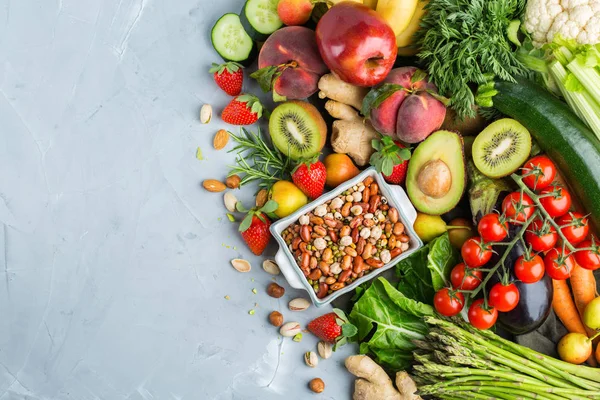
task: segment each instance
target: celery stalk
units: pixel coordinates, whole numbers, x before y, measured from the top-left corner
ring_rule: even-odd
[[[567,69],[573,73],[573,74],[581,83],[597,102],[600,102],[600,76],[594,67],[587,67],[582,65],[576,58],[567,64]]]
[[[549,64],[549,70],[550,74],[558,84],[563,96],[573,111],[589,126],[600,140],[600,106],[588,90],[589,86],[582,82],[585,87],[582,91],[571,91],[566,88],[564,83],[569,73],[557,59]],[[572,73],[578,78],[574,72]]]

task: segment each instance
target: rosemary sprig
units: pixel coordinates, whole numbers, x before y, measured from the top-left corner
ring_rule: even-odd
[[[231,133],[231,136],[237,144],[230,152],[237,152],[236,163],[234,166],[230,166],[230,171],[229,176],[237,174],[241,176],[240,186],[256,181],[258,181],[259,187],[264,188],[268,188],[278,180],[289,179],[293,166],[291,159],[272,147],[264,140],[260,128],[254,133],[242,127],[240,135]]]

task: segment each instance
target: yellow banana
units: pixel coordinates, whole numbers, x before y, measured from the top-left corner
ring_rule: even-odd
[[[393,30],[395,35],[398,35],[406,29],[410,22],[415,12],[419,0],[378,0],[376,10],[389,24]]]
[[[371,8],[371,9],[375,10],[377,6],[378,0],[363,0],[363,4]]]
[[[421,19],[425,13],[425,8],[429,1],[418,1],[416,9],[408,25],[405,30],[396,36],[397,45],[399,48],[408,46],[413,44],[413,39],[414,35],[418,30]]]
[[[329,0],[327,3],[330,7],[339,3],[343,1],[352,1],[358,3],[362,3],[362,0]]]

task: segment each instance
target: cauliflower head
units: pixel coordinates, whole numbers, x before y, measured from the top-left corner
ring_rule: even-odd
[[[551,43],[555,35],[560,35],[565,39],[574,39],[580,44],[593,44],[600,43],[600,0],[529,0],[526,7],[524,18],[524,27],[530,34],[534,45],[540,47],[546,43]]]

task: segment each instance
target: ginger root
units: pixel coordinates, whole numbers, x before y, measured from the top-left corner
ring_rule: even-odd
[[[391,379],[383,369],[369,357],[364,355],[357,355],[346,358],[345,365],[349,372],[356,376],[355,389],[353,396],[353,400],[418,400],[422,398],[414,393],[417,389],[415,383],[405,371],[398,372],[396,378],[396,383],[399,389],[395,388]]]
[[[363,166],[368,164],[370,158],[374,151],[371,144],[372,140],[380,136],[369,122],[360,116],[358,111],[361,107],[364,96],[368,93],[368,89],[348,84],[332,74],[327,74],[320,78],[319,85],[320,90],[319,97],[331,99],[326,102],[325,107],[329,114],[337,120],[333,122],[331,141],[333,149],[336,153],[348,154],[358,166]]]
[[[319,96],[322,99],[328,98],[344,104],[349,105],[358,110],[361,109],[363,100],[369,91],[368,88],[361,87],[352,85],[343,81],[334,74],[330,73],[322,76],[318,82]]]

